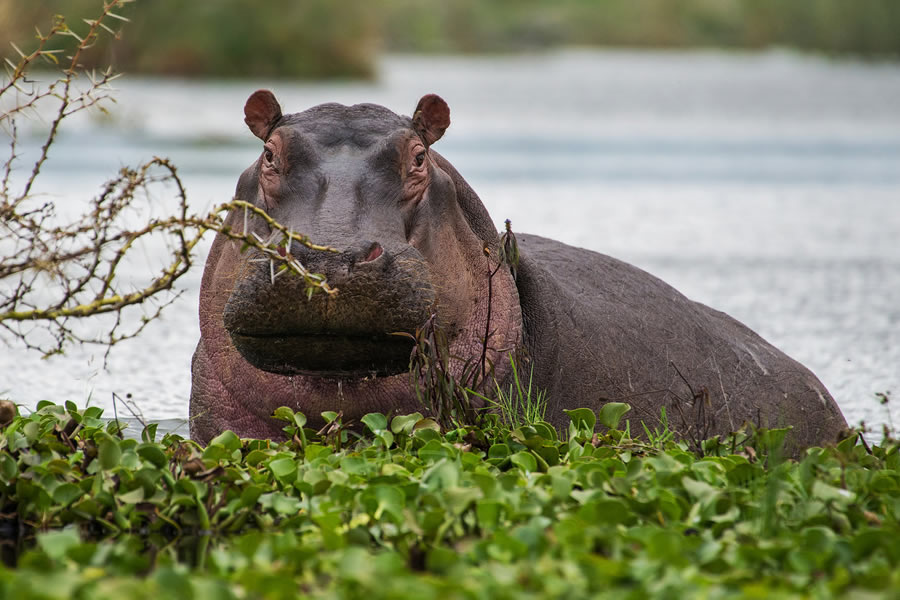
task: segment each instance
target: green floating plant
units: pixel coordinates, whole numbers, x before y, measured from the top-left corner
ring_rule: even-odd
[[[658,430],[648,439],[632,439],[627,405],[610,403],[596,413],[581,408],[569,412],[571,423],[564,437],[542,420],[508,425],[496,414],[479,425],[442,430],[437,422],[422,415],[365,415],[362,434],[347,431],[334,413],[320,432],[307,429],[304,415],[283,407],[274,415],[285,423],[286,441],[243,440],[227,430],[203,447],[170,433],[157,440],[155,428],[148,426],[140,440],[122,438],[117,423],[104,421],[100,409],[43,403],[33,414],[13,416],[0,430],[0,598],[351,598],[812,597],[885,595],[900,587],[900,448],[892,439],[867,449],[855,435],[830,448],[812,448],[797,462],[780,457],[785,430],[756,430],[702,443],[702,453]]]

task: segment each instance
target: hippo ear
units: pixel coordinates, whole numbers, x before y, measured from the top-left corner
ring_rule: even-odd
[[[280,106],[273,93],[268,90],[258,90],[249,97],[244,108],[245,118],[245,122],[253,133],[258,137],[265,141],[273,125],[281,118],[282,114]]]
[[[429,94],[422,97],[418,103],[413,116],[413,125],[415,130],[428,147],[441,138],[450,123],[450,109],[446,102],[436,94]]]

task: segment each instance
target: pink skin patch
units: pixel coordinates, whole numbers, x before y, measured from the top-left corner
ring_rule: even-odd
[[[376,243],[372,247],[363,262],[369,262],[375,260],[383,254],[383,249],[380,244]]]

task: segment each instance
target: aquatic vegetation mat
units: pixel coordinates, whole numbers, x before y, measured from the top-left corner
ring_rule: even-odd
[[[894,440],[868,449],[855,435],[828,449],[812,448],[798,461],[778,458],[785,430],[751,431],[707,442],[695,453],[663,432],[649,432],[649,441],[630,438],[625,405],[609,404],[597,414],[585,409],[569,411],[571,423],[564,437],[542,421],[511,428],[490,417],[482,426],[444,430],[422,415],[365,417],[356,437],[331,413],[329,426],[318,432],[306,428],[304,415],[280,408],[290,442],[243,440],[226,431],[204,448],[170,433],[158,441],[152,424],[139,439],[122,439],[116,423],[103,420],[99,409],[45,404],[28,416],[14,416],[0,431],[0,597],[21,599],[88,598],[421,598],[868,597],[883,597],[900,590],[900,453]]]

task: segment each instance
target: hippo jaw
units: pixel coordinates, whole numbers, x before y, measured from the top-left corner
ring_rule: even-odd
[[[308,298],[304,292],[302,280],[287,275],[272,282],[265,263],[248,263],[248,269],[232,291],[223,311],[223,324],[238,352],[254,367],[277,375],[303,375],[345,379],[395,375],[408,370],[414,345],[413,333],[437,310],[436,296],[427,269],[415,249],[408,247],[399,252],[411,258],[396,260],[393,252],[384,248],[374,260],[360,262],[355,255],[363,253],[350,251],[335,255],[318,255],[307,258],[307,263],[329,274],[338,291],[333,297],[320,292]]]
[[[230,335],[235,346],[244,358],[253,366],[264,371],[281,375],[303,375],[328,378],[348,379],[391,376],[408,371],[413,344],[410,338],[402,334],[375,334],[367,335],[334,333],[324,334],[285,333],[277,334],[257,334],[232,331]]]

